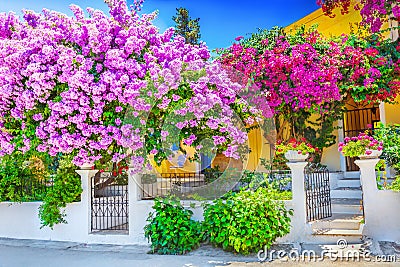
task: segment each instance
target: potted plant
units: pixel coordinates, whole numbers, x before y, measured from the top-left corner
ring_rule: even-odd
[[[344,142],[340,142],[338,146],[338,150],[345,156],[352,157],[358,157],[362,159],[378,158],[382,153],[383,147],[383,142],[377,140],[373,137],[368,135],[368,131],[364,132],[361,132],[358,136],[354,137],[345,137]]]
[[[284,154],[285,158],[290,162],[298,162],[305,161],[308,157],[310,153],[314,153],[319,150],[313,146],[309,143],[307,141],[304,137],[299,140],[294,139],[296,138],[292,138],[286,142],[278,141],[276,145],[276,154],[279,155]]]

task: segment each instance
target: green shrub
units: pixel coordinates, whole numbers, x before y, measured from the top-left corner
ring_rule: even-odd
[[[244,191],[234,194],[230,194],[224,199],[219,199],[210,204],[205,205],[203,229],[210,242],[215,245],[221,247],[225,250],[246,254],[258,251],[266,246],[269,248],[277,238],[288,234],[290,230],[290,219],[289,215],[292,215],[292,210],[287,210],[282,201],[273,200],[276,195],[276,191],[270,188],[259,188],[255,191]]]
[[[284,173],[275,173],[278,174],[276,177],[274,172],[268,173],[252,171],[245,170],[243,173],[241,178],[239,182],[241,182],[242,190],[245,190],[249,189],[253,190],[259,187],[270,188],[269,195],[271,199],[280,200],[288,200],[292,199],[292,192],[289,186],[292,178],[289,176],[284,176]]]
[[[24,202],[33,201],[38,201],[42,200],[46,192],[46,183],[48,180],[49,176],[41,159],[37,157],[28,157],[18,152],[11,155],[4,156],[0,164],[0,201]]]
[[[383,152],[381,158],[385,160],[387,164],[391,166],[398,172],[400,171],[400,124],[386,125],[380,123],[378,127],[374,131],[374,137],[379,140],[383,142]]]
[[[151,246],[153,253],[166,254],[184,254],[198,247],[203,237],[200,223],[191,219],[193,212],[190,210],[184,208],[181,204],[180,200],[171,196],[164,198],[159,198],[155,199],[153,208],[154,212],[150,213],[147,219],[148,224],[144,227],[145,233],[145,237],[151,242]]]
[[[392,189],[391,190],[400,192],[400,176],[397,176],[395,180],[388,186],[388,189]]]
[[[53,186],[47,192],[43,200],[43,204],[39,208],[39,216],[41,220],[42,227],[46,226],[53,228],[55,224],[64,223],[68,223],[65,219],[65,214],[61,209],[66,207],[68,203],[71,203],[75,201],[79,201],[81,193],[82,193],[81,180],[80,176],[75,172],[76,168],[72,162],[70,157],[64,157],[59,161],[59,165],[56,173],[54,177]]]

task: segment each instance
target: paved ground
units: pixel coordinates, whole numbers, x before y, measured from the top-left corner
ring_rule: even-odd
[[[165,256],[148,254],[148,247],[144,246],[121,246],[99,245],[91,245],[63,242],[36,241],[0,239],[0,267],[67,267],[95,266],[100,267],[106,266],[131,267],[150,267],[165,266],[169,267],[182,266],[188,267],[197,266],[230,266],[234,267],[243,266],[247,267],[260,266],[347,266],[377,266],[377,263],[364,261],[360,262],[333,261],[326,259],[322,262],[292,262],[291,260],[284,262],[277,260],[270,262],[259,263],[256,255],[252,255],[244,257],[225,252],[208,246],[204,246],[194,252],[184,256]],[[396,263],[380,263],[379,266],[400,266],[400,261]],[[385,243],[384,246],[388,253],[392,253],[390,244]],[[275,248],[289,250],[290,246],[283,246]]]

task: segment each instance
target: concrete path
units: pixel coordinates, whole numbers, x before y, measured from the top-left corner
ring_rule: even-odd
[[[186,266],[184,267],[205,266],[230,266],[234,267],[243,266],[249,267],[258,266],[350,266],[377,266],[377,263],[371,262],[346,262],[340,261],[333,262],[327,259],[322,262],[284,262],[278,261],[259,263],[256,255],[252,255],[244,257],[225,252],[208,246],[204,246],[194,252],[184,256],[169,256],[147,254],[149,248],[145,246],[123,246],[101,245],[92,245],[64,242],[36,241],[22,240],[0,239],[0,267],[82,267],[80,266],[110,267],[114,266],[121,267],[129,266],[130,267],[155,267],[160,266],[175,267]],[[400,266],[400,262],[394,263],[380,263],[379,266]]]

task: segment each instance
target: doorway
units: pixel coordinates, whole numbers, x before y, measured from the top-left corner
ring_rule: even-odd
[[[380,119],[380,113],[379,106],[375,105],[371,103],[363,102],[356,103],[352,100],[346,104],[346,110],[344,114],[343,120],[343,124],[344,136],[351,137],[358,136],[360,132],[363,132],[367,130],[373,130],[376,126]],[[354,163],[355,158],[346,157],[346,172],[359,171],[359,167]]]

